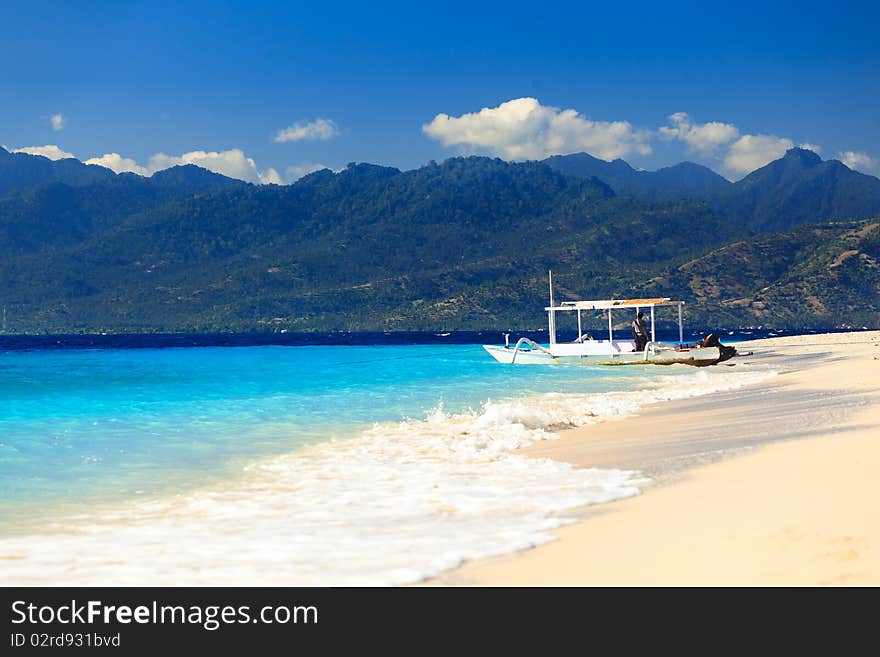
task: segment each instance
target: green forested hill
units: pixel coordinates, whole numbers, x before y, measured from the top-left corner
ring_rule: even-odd
[[[289,186],[252,186],[186,166],[149,179],[124,175],[88,186],[72,187],[55,183],[0,198],[0,304],[7,307],[8,329],[17,332],[463,329],[540,327],[544,322],[547,268],[556,271],[560,298],[669,294],[689,300],[688,321],[711,325],[791,323],[798,325],[877,324],[877,222],[825,225],[757,236],[704,201],[653,201],[618,195],[598,179],[566,176],[541,163],[513,164],[489,158],[456,158],[407,172],[373,165],[352,165],[338,173],[319,171]]]
[[[318,172],[289,187],[247,187],[175,200],[127,218],[78,243],[30,252],[0,265],[0,278],[18,330],[230,330],[278,327],[302,329],[490,326],[498,322],[533,322],[543,297],[543,279],[549,266],[568,266],[579,272],[581,289],[607,289],[622,280],[628,268],[643,273],[665,261],[693,256],[734,234],[698,203],[658,204],[617,197],[597,180],[566,177],[540,164],[515,165],[483,158],[455,159],[409,172],[358,164],[340,173]]]
[[[731,243],[677,268],[657,284],[670,284],[701,305],[720,321],[740,324],[747,317],[750,323],[777,326],[832,326],[844,324],[880,326],[880,217],[868,221],[833,223],[806,226],[783,232],[766,234]]]
[[[114,171],[100,166],[87,165],[73,158],[54,161],[42,156],[35,156],[24,153],[11,153],[0,146],[0,196],[18,192],[52,182],[60,182],[73,186],[89,185],[97,182],[109,180],[115,177]]]
[[[72,186],[56,182],[26,189],[18,194],[0,198],[0,256],[10,257],[19,254],[78,244],[138,213],[155,208],[176,199],[192,198],[221,190],[242,190],[251,186],[245,183],[212,173],[191,165],[185,165],[159,172],[149,179],[131,174],[124,174],[89,185]]]

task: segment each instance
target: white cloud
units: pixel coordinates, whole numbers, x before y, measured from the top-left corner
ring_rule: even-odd
[[[102,166],[110,169],[117,173],[130,172],[144,176],[149,175],[147,169],[138,165],[136,161],[132,159],[124,157],[117,153],[107,153],[100,157],[91,158],[84,161],[85,164],[96,165]]]
[[[61,113],[57,113],[50,117],[50,121],[53,131],[59,131],[63,129],[65,124],[65,118]]]
[[[773,161],[782,157],[786,151],[794,146],[792,140],[785,138],[780,138],[774,135],[746,135],[742,136],[732,144],[723,160],[725,169],[733,175],[744,175]]]
[[[280,178],[275,170],[270,168],[264,171],[258,169],[253,159],[248,157],[238,148],[219,152],[193,151],[176,156],[159,153],[152,155],[146,168],[150,174],[160,170],[180,165],[192,164],[226,176],[254,183],[263,184],[269,183],[280,184]]]
[[[286,180],[291,183],[313,172],[325,169],[332,169],[324,164],[307,162],[291,166],[286,169]]]
[[[193,151],[177,155],[170,155],[159,153],[151,156],[146,166],[140,164],[132,158],[128,158],[114,152],[84,160],[85,164],[99,165],[110,169],[117,173],[130,172],[145,176],[149,176],[158,171],[179,165],[192,164],[226,176],[258,184],[283,184],[281,177],[274,168],[259,169],[253,159],[247,156],[239,148],[223,151]],[[73,154],[62,150],[56,145],[20,147],[11,151],[43,156],[53,160],[77,157]]]
[[[259,179],[260,184],[272,184],[281,185],[283,184],[282,180],[277,171],[273,168],[269,168],[259,173]]]
[[[872,172],[877,164],[876,160],[864,152],[850,151],[842,151],[837,154],[837,158],[848,167],[852,169],[864,172]]]
[[[679,112],[668,116],[670,125],[660,127],[659,132],[661,138],[668,140],[677,139],[685,142],[691,150],[709,154],[715,152],[720,146],[730,143],[739,136],[739,132],[735,125],[721,122],[693,123],[688,114],[684,112]]]
[[[804,150],[809,150],[817,154],[821,154],[822,148],[817,145],[805,142],[800,144],[799,143],[799,148],[806,149]]]
[[[24,153],[42,156],[52,160],[57,160],[71,158],[76,158],[73,154],[62,150],[56,145],[47,144],[43,146],[31,146],[15,149],[11,152]]]
[[[303,140],[325,140],[330,139],[339,135],[339,130],[335,122],[329,119],[323,118],[318,118],[310,122],[305,121],[297,122],[286,128],[278,131],[274,139],[275,142],[293,142]]]
[[[422,126],[423,132],[430,137],[441,141],[446,146],[460,146],[466,149],[483,149],[509,160],[541,159],[551,155],[583,151],[607,160],[625,156],[633,152],[647,154],[651,152],[649,132],[636,129],[627,121],[593,121],[573,110],[541,105],[537,99],[525,97],[507,101],[494,108],[484,108],[477,112],[454,117],[440,113],[429,123]]]
[[[659,128],[658,134],[663,139],[684,141],[689,149],[720,160],[725,171],[733,177],[740,177],[784,155],[786,151],[794,146],[794,141],[771,134],[742,134],[734,124],[718,122],[694,123],[687,113],[679,112],[669,116],[669,124]],[[820,146],[809,143],[801,143],[800,147],[818,153],[822,152]]]

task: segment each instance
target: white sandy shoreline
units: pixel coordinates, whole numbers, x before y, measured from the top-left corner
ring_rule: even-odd
[[[880,467],[880,331],[764,339],[736,345],[755,352],[754,360],[776,363],[782,373],[770,383],[711,399],[699,398],[653,405],[636,417],[565,431],[559,440],[532,445],[525,451],[531,456],[561,460],[583,467],[640,468],[666,486],[653,486],[642,496],[586,509],[584,520],[554,532],[561,540],[520,553],[470,563],[431,582],[437,584],[520,585],[747,585],[880,584],[880,489],[875,476]],[[750,361],[736,359],[738,367]]]

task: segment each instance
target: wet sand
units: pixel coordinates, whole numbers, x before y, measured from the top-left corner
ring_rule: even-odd
[[[432,582],[442,584],[515,585],[799,585],[880,584],[880,399],[880,331],[765,339],[737,345],[741,352],[755,352],[717,367],[756,368],[773,367],[780,375],[762,384],[724,394],[648,406],[637,416],[564,431],[559,440],[535,444],[523,451],[533,457],[567,461],[582,467],[638,468],[653,481],[639,496],[618,502],[581,509],[579,522],[555,531],[558,541],[511,555],[469,563]]]

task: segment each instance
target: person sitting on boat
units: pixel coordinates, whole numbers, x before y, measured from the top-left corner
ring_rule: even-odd
[[[647,328],[643,317],[643,313],[639,311],[636,318],[632,323],[632,335],[635,342],[635,351],[643,351],[649,340]]]

